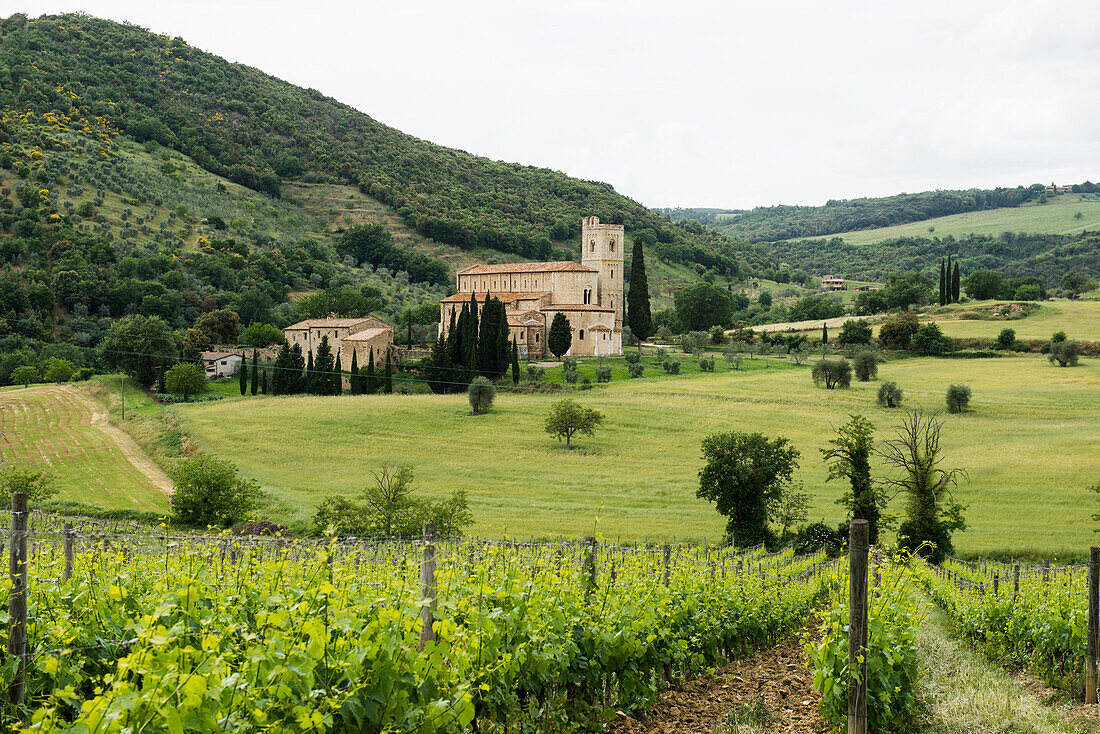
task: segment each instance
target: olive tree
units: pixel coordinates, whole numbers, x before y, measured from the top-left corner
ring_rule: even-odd
[[[468,390],[468,397],[472,410],[471,415],[477,415],[484,414],[490,409],[495,398],[496,390],[495,386],[488,378],[481,376],[477,376],[471,383]]]
[[[815,385],[823,384],[825,388],[831,390],[838,387],[846,388],[850,386],[852,371],[850,363],[843,358],[823,359],[815,363],[812,369],[812,379]]]
[[[1077,366],[1080,352],[1078,344],[1075,340],[1063,340],[1059,341],[1052,341],[1049,348],[1048,359],[1052,364],[1057,363],[1059,367]]]
[[[573,399],[565,399],[553,405],[546,419],[544,429],[548,433],[560,440],[564,437],[567,450],[571,449],[571,439],[575,434],[593,435],[594,431],[603,421],[603,415],[596,410],[583,407]]]
[[[971,389],[965,385],[950,385],[946,394],[946,403],[949,412],[955,414],[964,412],[967,409],[971,395]]]
[[[894,408],[899,407],[903,400],[903,390],[893,381],[887,381],[882,383],[878,391],[877,398],[881,406],[888,408]]]
[[[878,359],[874,353],[868,350],[864,350],[859,352],[854,356],[852,361],[855,374],[860,381],[869,381],[877,377]]]
[[[169,369],[165,376],[165,386],[168,392],[179,397],[185,402],[193,395],[201,394],[207,391],[208,385],[204,370],[195,363],[180,363]]]

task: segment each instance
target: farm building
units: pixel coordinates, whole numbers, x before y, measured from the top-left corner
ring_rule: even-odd
[[[843,291],[847,289],[844,279],[831,275],[827,275],[822,278],[822,289],[829,291]]]
[[[223,352],[207,351],[201,353],[200,358],[204,365],[206,377],[210,379],[228,377],[236,374],[243,359],[242,352]]]
[[[359,367],[365,367],[372,348],[376,366],[383,366],[386,354],[393,346],[393,328],[376,318],[368,316],[356,318],[328,318],[303,320],[283,330],[289,346],[300,345],[304,356],[312,352],[314,357],[323,337],[327,337],[331,351],[343,370],[350,371],[353,351]]]
[[[511,338],[515,341],[521,358],[542,358],[546,353],[546,339],[555,314],[561,312],[569,319],[573,337],[569,356],[604,356],[622,354],[624,226],[600,224],[598,217],[583,217],[581,263],[569,261],[557,262],[500,264],[475,264],[457,272],[457,293],[441,300],[441,328],[445,337],[453,313],[456,319],[464,303],[475,302],[480,313],[488,296],[504,301]]]

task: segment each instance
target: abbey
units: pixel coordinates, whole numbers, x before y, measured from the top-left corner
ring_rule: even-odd
[[[555,314],[562,313],[569,319],[572,333],[572,345],[567,355],[582,356],[622,355],[624,226],[601,224],[597,216],[582,218],[581,261],[502,264],[475,264],[457,272],[457,293],[441,300],[441,327],[446,337],[453,313],[456,320],[463,304],[475,300],[479,313],[487,297],[497,298],[505,304],[511,338],[515,341],[521,358],[541,358],[549,355],[546,339]]]

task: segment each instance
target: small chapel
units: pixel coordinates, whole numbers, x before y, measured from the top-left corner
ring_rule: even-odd
[[[464,304],[474,299],[480,312],[488,296],[504,302],[511,338],[516,343],[520,358],[539,359],[549,355],[546,339],[555,314],[562,313],[569,319],[572,335],[571,347],[566,356],[613,356],[622,354],[623,297],[624,229],[622,225],[601,224],[596,215],[582,218],[581,261],[499,264],[475,264],[456,272],[457,293],[441,300],[441,330],[446,338],[453,312],[456,319]]]

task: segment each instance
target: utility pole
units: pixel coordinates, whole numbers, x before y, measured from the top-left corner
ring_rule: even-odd
[[[125,421],[125,404],[124,381],[125,375],[121,373],[120,378],[120,388],[121,406],[122,404],[121,413],[121,417],[122,421]]]

